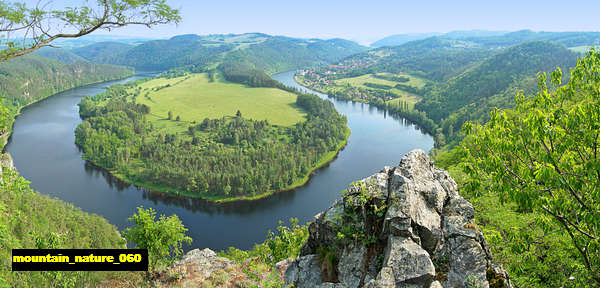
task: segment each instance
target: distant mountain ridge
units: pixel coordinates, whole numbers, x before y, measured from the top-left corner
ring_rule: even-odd
[[[420,40],[435,36],[441,38],[467,41],[487,47],[506,47],[529,41],[543,40],[559,42],[569,47],[586,46],[596,46],[600,44],[600,32],[544,32],[546,31],[535,32],[531,30],[522,30],[510,32],[503,31],[470,30],[468,31],[453,31],[445,34],[439,33],[403,34],[392,35],[384,38],[372,43],[370,46],[376,48],[387,46],[396,46],[404,44],[408,42]]]
[[[247,34],[207,35],[203,36],[192,34],[180,35],[164,40],[154,40],[130,47],[122,45],[116,47],[116,43],[103,42],[73,50],[74,53],[92,62],[96,63],[126,65],[145,70],[163,70],[190,65],[202,67],[207,67],[222,61],[237,61],[249,64],[270,74],[317,64],[335,61],[359,52],[365,52],[368,48],[351,41],[342,39],[302,39],[279,36],[272,36],[260,33],[245,33]]]
[[[391,35],[374,42],[369,46],[376,48],[387,46],[397,46],[411,41],[420,40],[432,37],[437,36],[444,38],[455,39],[460,39],[474,37],[478,37],[497,36],[502,35],[508,33],[508,31],[498,31],[476,30],[459,30],[446,33],[415,33],[399,34]]]

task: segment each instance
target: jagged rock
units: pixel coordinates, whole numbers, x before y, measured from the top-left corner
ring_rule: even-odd
[[[204,250],[196,249],[192,250],[185,254],[184,256],[165,272],[160,277],[164,282],[169,283],[173,281],[177,281],[177,287],[199,287],[216,271],[221,271],[227,269],[237,264],[233,261],[222,257],[218,257],[215,252],[207,248],[203,249]],[[180,275],[181,279],[170,279],[172,275]]]
[[[352,247],[343,251],[338,267],[339,274],[338,278],[342,284],[346,287],[358,287],[361,279],[362,274],[363,260],[367,252],[365,247],[361,245],[356,245],[359,247]]]
[[[283,279],[285,271],[286,271],[289,266],[294,260],[295,259],[289,258],[286,259],[281,261],[275,264],[275,266],[278,272],[281,279]]]
[[[322,283],[321,279],[321,275],[320,266],[318,262],[317,255],[307,255],[298,258],[290,265],[285,273],[284,279],[286,284],[293,284],[295,288],[304,288],[319,287]]]
[[[487,264],[488,262],[484,251],[477,241],[471,238],[461,236],[448,239],[446,244],[448,248],[447,255],[449,255],[449,262],[450,270],[447,276],[447,280],[444,284],[448,287],[475,287],[488,288],[489,286],[486,276]]]
[[[341,224],[341,217],[344,207],[342,199],[338,199],[325,211],[314,216],[314,220],[308,227],[309,232],[313,237],[306,242],[301,249],[301,255],[316,254],[319,246],[330,246],[335,244],[338,228]]]
[[[433,280],[435,276],[435,269],[428,253],[419,245],[410,239],[395,236],[391,236],[388,240],[385,254],[384,267],[388,267],[392,269],[396,284],[400,286],[405,284],[416,283],[422,283],[428,286]]]
[[[286,284],[292,284],[296,287],[411,287],[427,288],[454,287],[488,287],[491,278],[497,286],[511,287],[506,272],[498,265],[494,263],[482,233],[473,224],[474,211],[472,205],[458,194],[457,185],[446,171],[434,167],[424,151],[416,150],[405,155],[397,167],[386,167],[382,171],[360,181],[361,185],[353,186],[327,210],[317,215],[309,227],[309,237],[302,249],[300,257],[293,262],[285,273]],[[322,282],[320,263],[316,255],[320,247],[334,247],[338,258],[336,283]],[[343,230],[352,232],[339,241],[338,234]],[[374,211],[375,207],[385,207],[385,211]]]

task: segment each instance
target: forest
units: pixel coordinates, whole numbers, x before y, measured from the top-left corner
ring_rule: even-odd
[[[16,108],[26,105],[61,91],[78,86],[110,80],[119,79],[133,74],[133,70],[127,67],[110,65],[99,65],[86,62],[66,63],[44,57],[34,56],[27,56],[0,63],[0,93],[5,96],[5,101],[8,106]]]
[[[561,43],[574,44],[567,39],[579,39],[589,44],[594,34],[516,32],[510,36],[517,45],[506,48],[490,49],[473,41],[471,49],[457,40],[432,38],[407,43],[398,47],[383,47],[345,59],[337,64],[309,71],[322,78],[296,77],[309,87],[325,92],[333,97],[369,103],[415,122],[426,131],[435,136],[435,148],[430,152],[436,164],[448,170],[459,185],[461,192],[475,206],[477,223],[490,243],[493,254],[503,263],[511,275],[513,285],[521,287],[593,287],[598,281],[597,233],[598,217],[594,200],[597,196],[597,119],[598,103],[597,90],[598,52],[593,50],[585,55],[578,54]],[[416,104],[397,98],[385,101],[391,85],[361,83],[378,91],[366,90],[356,83],[340,87],[338,82],[368,75],[375,78],[383,72],[422,76],[432,81],[427,85],[411,91],[420,96]],[[436,60],[437,65],[427,66],[427,61],[410,66],[411,47],[420,47],[422,55],[413,59],[441,57],[447,61]],[[534,41],[519,43],[517,36],[522,34],[524,38],[555,35],[562,41]],[[456,60],[455,68],[448,70],[441,67]],[[395,55],[392,51],[403,51],[407,54]],[[396,81],[396,88],[408,85]],[[432,51],[424,52],[428,46]],[[402,80],[385,77],[389,80]]]
[[[176,36],[165,40],[152,40],[136,46],[106,42],[96,43],[73,50],[74,53],[94,63],[113,64],[130,66],[144,70],[165,70],[187,66],[191,66],[198,72],[210,68],[223,62],[242,63],[269,74],[335,61],[368,49],[351,41],[340,39],[309,41],[301,39],[256,33],[245,34],[211,35],[201,36],[189,34]]]
[[[195,119],[181,112],[148,104],[159,100],[157,95],[200,75],[189,72],[205,73],[209,82],[284,89],[268,75],[286,70],[316,68],[330,77],[314,85],[335,97],[368,103],[417,123],[421,129],[435,136],[435,148],[430,152],[436,166],[446,168],[459,185],[460,193],[475,206],[475,223],[485,235],[495,259],[507,269],[514,287],[596,287],[600,285],[600,215],[599,198],[600,166],[598,158],[600,52],[593,49],[585,56],[571,52],[599,44],[599,32],[536,32],[525,30],[507,33],[453,32],[430,38],[395,37],[404,43],[377,41],[387,46],[370,50],[351,41],[289,38],[258,33],[198,36],[182,35],[137,45],[103,42],[70,51],[43,49],[32,55],[16,57],[23,50],[3,41],[1,59],[16,58],[0,63],[0,131],[7,136],[15,116],[23,107],[65,89],[130,76],[133,68],[111,64],[129,65],[138,69],[165,70],[157,87],[141,88],[151,80],[147,79],[108,88],[105,93],[85,97],[78,106],[83,122],[75,129],[76,143],[82,150],[84,158],[103,167],[116,176],[149,189],[217,201],[253,199],[302,185],[313,170],[331,160],[348,140],[347,119],[335,110],[332,103],[311,95],[297,94],[294,103],[282,103],[303,119],[292,126],[257,118],[242,106],[224,116]],[[152,250],[152,273],[169,266],[182,252],[181,243],[191,241],[177,216],[156,215],[156,210],[140,208],[129,219],[133,225],[121,231],[100,216],[84,212],[72,205],[33,191],[28,181],[18,175],[8,154],[3,154],[0,186],[0,287],[27,287],[122,286],[153,286],[157,274],[69,272],[10,272],[10,248],[115,248],[134,245]],[[276,262],[298,256],[310,230],[293,219],[289,228],[280,223],[276,232],[269,231],[266,240],[247,251],[231,248],[218,254],[240,263],[245,286],[281,286]],[[139,12],[139,3],[164,4],[164,1],[112,1],[117,16],[107,13],[101,20],[75,9],[52,14],[89,34],[89,27],[110,19],[114,25],[125,26],[122,8]],[[144,26],[180,21],[177,11],[165,5],[146,7],[151,15],[167,18]],[[373,78],[359,84],[334,82],[365,75]],[[217,274],[206,285],[224,285],[229,275]],[[319,251],[320,263],[335,262],[330,253]],[[8,5],[2,6],[3,14],[20,14]],[[169,283],[187,275],[175,273],[167,275]],[[337,90],[327,91],[321,85],[331,80]],[[396,84],[383,84],[374,80],[392,81]],[[11,22],[25,18],[11,16]],[[424,82],[415,86],[415,77]]]
[[[348,136],[345,117],[337,113],[332,103],[312,95],[299,94],[295,103],[307,113],[306,120],[289,127],[275,126],[266,121],[247,120],[239,111],[235,116],[228,116],[217,119],[205,119],[199,123],[189,125],[186,133],[171,133],[159,132],[146,118],[151,111],[146,106],[135,103],[135,84],[113,86],[103,94],[85,98],[80,104],[80,114],[86,119],[76,130],[76,143],[84,150],[84,158],[97,164],[132,182],[153,189],[177,194],[218,200],[263,196],[303,184],[309,173],[321,164],[326,155],[337,152]]]

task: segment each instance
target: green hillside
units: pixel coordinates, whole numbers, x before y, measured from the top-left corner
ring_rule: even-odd
[[[36,55],[57,60],[61,62],[68,63],[86,62],[87,60],[72,52],[66,49],[60,48],[44,47],[39,50],[34,52],[33,55]]]
[[[87,276],[87,283],[106,277],[103,273],[65,272],[11,272],[11,249],[78,248],[96,248],[100,249],[115,248],[125,248],[125,243],[115,226],[109,224],[106,219],[97,215],[83,212],[72,205],[31,190],[27,181],[15,172],[4,167],[0,180],[0,287],[71,287],[84,285]]]
[[[600,42],[600,32],[536,32],[529,30],[521,30],[502,35],[483,37],[468,37],[463,40],[471,41],[488,47],[505,47],[531,41],[551,41],[563,44],[568,47],[585,46],[597,46]]]
[[[587,46],[597,46],[600,42],[600,32],[536,32],[529,30],[523,30],[511,32],[475,30],[470,31],[455,31],[443,34],[437,33],[409,34],[404,34],[392,35],[379,40],[371,44],[371,47],[396,46],[402,45],[408,42],[419,40],[434,36],[446,39],[460,40],[475,43],[489,48],[506,47],[532,41],[551,41],[564,44],[568,47]]]
[[[600,103],[598,96],[600,52],[594,51],[578,61],[569,74],[568,84],[561,80],[560,73],[541,75],[539,85],[530,91],[517,95],[518,101],[509,109],[501,109],[489,114],[489,123],[467,125],[468,136],[452,149],[437,153],[436,164],[447,169],[458,183],[462,195],[468,196],[476,209],[476,222],[481,226],[495,256],[507,268],[516,287],[597,287],[600,282],[600,246],[598,242],[600,224],[598,199],[600,164],[597,156]]]
[[[399,73],[408,73],[435,81],[444,81],[463,72],[477,63],[494,54],[495,51],[481,48],[480,46],[469,42],[458,40],[445,39],[437,37],[433,37],[422,40],[414,41],[398,46],[378,48],[370,51],[352,56],[344,60],[341,65],[350,65],[359,64],[352,74],[358,75],[366,73],[382,72]]]
[[[470,120],[484,121],[492,107],[503,108],[511,108],[514,104],[514,93],[520,89],[531,90],[536,87],[536,77],[538,72],[549,72],[558,67],[565,71],[574,66],[578,56],[561,44],[547,41],[534,41],[515,46],[493,56],[458,76],[436,87],[415,105],[416,109],[426,112],[428,117],[441,124],[444,134],[451,137],[454,132],[458,131],[464,122]]]
[[[226,56],[224,62],[237,62],[248,63],[257,69],[265,71],[268,74],[296,69],[322,63],[327,63],[339,60],[345,57],[365,50],[366,48],[347,40],[336,39],[330,40],[305,40],[283,37],[271,37],[263,42],[233,51]]]
[[[98,65],[87,62],[65,63],[53,59],[37,56],[26,56],[17,58],[9,61],[0,63],[0,95],[4,96],[6,104],[13,110],[64,90],[83,85],[110,80],[122,78],[133,74],[133,69],[125,67],[110,65]]]
[[[254,33],[241,34],[214,35],[202,36],[192,34],[175,36],[167,40],[159,40],[149,41],[129,49],[128,46],[104,43],[98,43],[75,50],[77,54],[91,61],[131,66],[146,70],[163,70],[185,66],[193,66],[198,71],[222,62],[246,63],[269,74],[337,60],[350,55],[367,50],[367,48],[348,40],[338,39],[325,40],[313,39],[308,40]]]
[[[71,52],[91,62],[98,63],[110,63],[115,56],[124,53],[129,50],[136,46],[119,42],[99,42],[93,44],[71,50]]]
[[[0,144],[3,149],[4,143],[10,134],[14,118],[22,107],[62,91],[79,86],[127,77],[134,73],[133,69],[121,66],[92,64],[88,62],[80,61],[73,63],[65,63],[54,59],[33,55],[20,57],[9,61],[0,63],[0,95],[3,99],[0,114],[1,121],[0,130]],[[72,55],[74,54],[52,51],[57,55]]]

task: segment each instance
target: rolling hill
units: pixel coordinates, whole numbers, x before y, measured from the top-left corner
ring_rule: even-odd
[[[419,102],[414,106],[419,110],[426,112],[428,117],[441,124],[445,134],[454,128],[459,129],[466,120],[479,120],[484,121],[492,107],[507,108],[514,106],[514,96],[517,90],[534,90],[537,84],[536,77],[538,72],[551,72],[557,67],[561,67],[564,77],[568,76],[569,67],[575,66],[577,59],[577,54],[566,48],[563,44],[547,41],[533,41],[511,47],[487,59],[474,67],[444,83],[439,84]]]
[[[352,65],[352,63],[370,63],[365,71],[357,71],[356,75],[375,72],[408,73],[421,77],[436,81],[444,81],[463,72],[473,65],[496,53],[496,51],[489,49],[484,49],[478,45],[473,43],[460,40],[446,39],[438,37],[431,37],[426,39],[409,42],[399,46],[377,48],[372,50],[354,55],[344,59],[342,65]]]
[[[530,41],[544,40],[562,43],[568,47],[589,46],[596,46],[600,44],[600,32],[546,32],[544,31],[536,32],[529,30],[523,30],[511,32],[501,31],[469,30],[471,31],[453,31],[445,34],[437,33],[409,34],[402,34],[392,35],[379,40],[371,44],[371,47],[378,48],[386,46],[398,46],[412,41],[421,40],[430,37],[435,36],[446,39],[461,40],[470,42],[491,48],[496,47],[507,47]]]
[[[149,41],[129,49],[121,44],[116,50],[109,48],[107,43],[98,43],[75,50],[80,56],[97,63],[105,63],[131,66],[137,69],[150,70],[165,70],[177,67],[192,66],[203,68],[212,66],[223,61],[246,63],[269,74],[316,64],[336,61],[353,54],[367,50],[367,48],[348,40],[338,39],[323,40],[317,39],[301,39],[255,33],[241,34],[214,35],[202,36],[192,34],[176,36],[166,40],[159,40]],[[84,51],[88,53],[93,55],[85,56]],[[95,51],[95,53],[89,53],[89,49]]]
[[[44,47],[31,54],[36,55],[57,60],[64,63],[87,62],[87,60],[74,53],[66,49],[48,47]]]
[[[13,59],[9,61],[0,63],[0,95],[4,97],[6,106],[16,111],[16,109],[56,93],[78,86],[104,81],[122,78],[127,76],[133,74],[132,68],[112,65],[101,65],[83,61],[78,61],[74,63],[67,63],[54,59],[33,55]],[[73,55],[66,51],[57,50],[50,52],[56,55]]]
[[[136,46],[119,42],[99,42],[93,44],[78,48],[72,50],[73,53],[91,62],[98,63],[109,63],[114,56],[120,54],[124,53]]]

